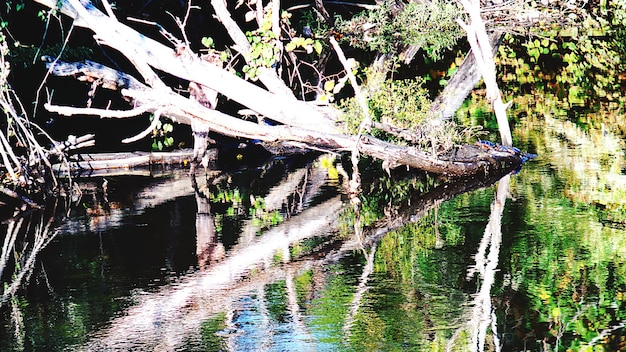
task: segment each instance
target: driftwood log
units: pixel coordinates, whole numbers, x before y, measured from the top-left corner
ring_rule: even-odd
[[[92,62],[66,63],[56,60],[48,62],[49,72],[59,76],[72,76],[91,83],[96,82],[106,88],[119,90],[123,97],[132,103],[132,108],[127,110],[115,110],[56,106],[49,103],[45,105],[49,111],[64,115],[93,115],[105,118],[127,118],[150,112],[157,116],[167,116],[175,122],[192,125],[202,124],[212,131],[223,135],[316,150],[340,152],[356,150],[360,153],[383,160],[386,166],[391,168],[403,165],[433,173],[454,177],[466,177],[478,174],[484,175],[518,167],[523,160],[520,154],[470,146],[458,147],[444,155],[431,154],[412,146],[397,145],[366,135],[350,135],[343,133],[336,120],[337,111],[329,106],[320,107],[294,98],[292,94],[281,93],[274,89],[266,90],[200,58],[188,48],[171,48],[144,36],[112,17],[107,16],[87,1],[71,0],[35,0],[42,4],[61,11],[75,20],[75,25],[90,28],[99,41],[121,52],[131,61],[143,77],[145,84],[132,76]],[[271,126],[242,119],[219,111],[174,92],[161,81],[153,69],[159,70],[222,94],[228,98],[238,102],[262,116],[277,121],[279,125]]]

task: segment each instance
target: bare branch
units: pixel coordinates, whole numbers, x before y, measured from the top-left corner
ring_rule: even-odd
[[[149,63],[153,67],[183,79],[194,81],[217,91],[266,117],[290,125],[327,131],[331,133],[337,133],[338,129],[335,122],[337,112],[332,109],[321,109],[305,102],[296,100],[289,90],[290,97],[284,94],[273,94],[262,88],[248,82],[225,70],[205,62],[194,55],[181,56],[176,51],[138,33],[131,28],[109,18],[92,6],[87,10],[84,6],[80,12],[80,17],[75,21],[77,25],[87,26],[101,38],[106,38],[106,43],[119,51],[128,57],[135,57]],[[75,9],[67,4],[71,1],[80,5],[79,0],[61,0],[61,11],[76,18],[77,14]],[[35,0],[36,2],[55,8],[58,1],[50,0]],[[282,86],[288,90],[280,80]]]
[[[113,19],[117,19],[114,13],[113,12],[112,8],[108,0],[102,0],[102,4],[105,9],[105,10],[109,17],[110,17]]]
[[[460,19],[456,20],[467,33],[467,37],[477,64],[480,69],[485,83],[487,93],[487,98],[493,107],[498,123],[502,144],[506,146],[512,146],[512,138],[507,116],[506,111],[508,105],[503,103],[501,95],[496,79],[496,67],[493,58],[493,50],[483,21],[480,12],[480,2],[477,0],[461,0],[461,3],[470,17],[471,23],[468,25]]]
[[[126,118],[138,116],[155,108],[154,106],[145,105],[129,110],[112,110],[96,108],[81,108],[66,106],[60,106],[47,103],[43,106],[50,112],[56,113],[64,116],[85,115],[99,116],[105,118]]]
[[[162,113],[162,109],[157,109],[153,114],[153,118],[152,122],[148,128],[147,128],[143,131],[135,136],[127,138],[122,140],[122,143],[126,143],[125,144],[134,142],[139,140],[147,136],[152,133],[152,131],[156,129],[160,121],[161,113]]]
[[[329,40],[330,42],[344,68],[353,88],[355,92],[356,97],[360,107],[364,115],[364,119],[361,125],[359,134],[362,133],[364,128],[370,128],[372,121],[371,116],[369,112],[369,108],[367,106],[367,102],[359,87],[356,77],[352,73],[352,68],[347,60],[343,51],[334,37],[330,35]]]
[[[246,36],[237,24],[232,18],[227,8],[227,4],[225,0],[211,0],[217,19],[223,24],[232,40],[234,41],[235,45],[234,49],[243,55],[243,56],[247,61],[251,48]],[[260,67],[257,74],[259,79],[266,87],[271,92],[282,95],[286,97],[295,99],[295,97],[291,91],[277,75],[275,71],[265,67]]]

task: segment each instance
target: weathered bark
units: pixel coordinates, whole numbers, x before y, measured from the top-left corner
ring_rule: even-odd
[[[207,125],[197,120],[192,120],[191,125],[194,141],[194,153],[191,168],[191,173],[193,174],[197,165],[201,164],[206,170],[208,166],[209,161],[206,156],[207,152],[208,144],[214,142],[209,136],[210,129]],[[214,109],[217,107],[218,99],[218,92],[205,86],[192,81],[189,84],[189,92],[190,98],[196,101],[201,105],[209,109]],[[203,55],[202,58],[206,61],[215,65],[221,68],[223,64],[217,55]]]
[[[457,150],[443,159],[437,158],[412,146],[400,146],[368,136],[357,137],[338,133],[328,133],[286,125],[269,126],[246,121],[203,106],[197,102],[169,91],[155,90],[135,81],[130,88],[121,90],[122,94],[145,112],[158,112],[171,118],[176,122],[189,124],[196,119],[207,124],[211,130],[228,136],[241,137],[269,142],[303,143],[314,148],[339,151],[357,148],[360,152],[385,161],[391,166],[405,165],[430,172],[451,176],[466,176],[478,173],[488,173],[492,170],[504,168],[509,169],[521,164],[521,157],[515,154],[493,150],[484,150],[470,146],[463,148],[463,154]],[[133,82],[123,73],[111,74],[114,70],[97,65],[93,66],[90,62],[71,64],[61,62],[51,67],[52,73],[67,75],[73,71],[68,66],[75,66],[75,74],[82,79],[99,79],[105,81],[109,78],[124,82]],[[118,111],[114,111],[90,108],[81,108],[63,107],[46,104],[48,111],[70,116],[74,114],[90,114],[105,117],[128,117]],[[114,81],[103,85],[114,86]],[[104,70],[104,74],[98,74],[99,70]]]
[[[320,110],[302,101],[271,93],[199,58],[188,49],[176,51],[138,33],[114,19],[105,15],[87,2],[85,6],[77,0],[62,0],[60,10],[76,19],[76,25],[86,26],[93,30],[100,41],[118,50],[141,66],[141,71],[147,86],[128,75],[91,62],[70,64],[59,62],[48,63],[51,73],[57,75],[72,75],[89,82],[98,81],[105,87],[121,89],[121,94],[133,103],[134,109],[126,111],[117,111],[89,108],[62,107],[46,104],[48,111],[66,115],[83,114],[120,118],[135,116],[145,112],[151,112],[158,116],[167,116],[179,123],[191,124],[198,121],[204,123],[210,130],[228,136],[248,138],[268,142],[278,142],[315,149],[340,151],[355,150],[382,160],[390,167],[405,165],[430,172],[451,176],[467,176],[478,173],[487,173],[504,168],[511,169],[521,164],[521,158],[518,154],[469,147],[464,149],[465,154],[459,159],[459,149],[442,160],[411,146],[401,146],[379,140],[370,136],[354,136],[342,134],[332,120],[332,109]],[[239,102],[262,115],[284,124],[269,126],[246,121],[206,107],[193,100],[175,93],[151,78],[150,67],[167,72],[178,77],[223,94]],[[48,0],[35,0],[49,6],[55,6],[56,2]],[[469,150],[475,153],[473,157],[466,154]]]
[[[486,86],[486,96],[493,108],[496,117],[501,138],[502,144],[509,147],[512,146],[512,138],[507,116],[506,111],[508,105],[503,102],[496,78],[496,66],[493,57],[493,50],[486,29],[485,24],[481,16],[481,8],[480,1],[476,0],[461,0],[461,3],[469,15],[470,22],[468,25],[459,19],[458,22],[467,33],[467,38]]]
[[[52,170],[59,175],[86,176],[121,174],[126,174],[126,170],[142,168],[152,168],[160,166],[169,167],[185,166],[191,163],[194,157],[194,152],[188,149],[171,152],[134,152],[112,153],[83,153],[72,156],[68,158],[67,162],[52,165]],[[216,153],[207,153],[212,160],[216,160]]]
[[[434,100],[430,110],[430,114],[435,117],[444,119],[451,118],[461,106],[467,97],[480,81],[482,77],[473,52],[470,50],[456,72],[452,76],[438,97]],[[499,33],[492,33],[489,37],[493,55],[496,55],[503,34]]]

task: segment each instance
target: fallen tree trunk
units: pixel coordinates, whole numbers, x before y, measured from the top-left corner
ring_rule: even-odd
[[[67,162],[52,164],[52,170],[61,176],[65,175],[80,176],[86,175],[89,176],[107,174],[122,170],[162,166],[176,167],[189,165],[193,161],[194,152],[189,149],[185,149],[172,152],[131,152],[109,153],[83,153],[74,155],[68,158]]]
[[[52,74],[63,76],[73,75],[78,79],[92,83],[96,82],[109,89],[118,89],[125,98],[133,103],[134,109],[121,111],[117,110],[55,106],[49,103],[44,106],[50,111],[69,116],[78,114],[114,118],[126,118],[150,112],[157,116],[166,116],[179,123],[190,124],[198,121],[207,125],[212,131],[228,136],[252,139],[268,143],[278,143],[318,150],[345,151],[357,150],[361,153],[383,160],[389,168],[405,165],[433,173],[456,177],[467,177],[478,173],[489,174],[496,170],[517,168],[523,160],[519,154],[469,146],[456,148],[442,157],[425,152],[413,146],[396,145],[367,135],[352,136],[342,133],[334,121],[336,111],[330,107],[322,109],[289,96],[269,92],[197,57],[188,47],[173,49],[142,35],[111,17],[105,15],[88,2],[84,4],[77,0],[35,0],[54,9],[59,4],[61,11],[75,19],[75,25],[87,27],[94,31],[99,41],[120,51],[131,61],[143,76],[146,85],[129,75],[92,62],[77,63],[49,62],[48,67]],[[157,69],[212,89],[250,108],[260,115],[282,123],[282,125],[270,126],[241,119],[207,107],[174,92],[162,83],[152,68]]]
[[[520,165],[523,159],[518,154],[469,146],[460,147],[441,157],[435,157],[414,147],[397,145],[369,136],[358,137],[337,133],[325,133],[320,131],[285,125],[270,126],[243,120],[204,106],[193,100],[169,91],[156,90],[142,84],[131,76],[101,65],[89,62],[81,63],[68,63],[58,62],[50,67],[52,73],[58,75],[72,75],[84,81],[99,80],[106,88],[121,88],[122,95],[133,102],[138,108],[126,111],[108,110],[88,108],[65,107],[45,104],[49,111],[68,116],[84,114],[113,118],[123,118],[133,116],[140,112],[152,112],[167,116],[180,123],[191,124],[191,121],[199,120],[207,124],[211,130],[232,137],[239,137],[268,142],[282,142],[296,146],[304,145],[318,149],[340,151],[357,148],[360,152],[385,161],[392,167],[404,165],[438,174],[461,177],[478,173],[487,174],[493,171],[503,169],[512,169]]]

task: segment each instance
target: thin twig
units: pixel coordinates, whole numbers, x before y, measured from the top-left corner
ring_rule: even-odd
[[[325,4],[339,5],[352,6],[362,8],[368,10],[374,10],[380,8],[380,6],[378,5],[367,4],[353,3],[341,1],[326,1]],[[314,6],[314,4],[303,4],[299,5],[295,5],[290,7],[285,10],[287,11],[291,11]]]
[[[359,138],[365,128],[369,128],[371,124],[372,120],[367,103],[365,97],[362,93],[355,76],[352,73],[352,68],[348,62],[341,48],[336,40],[333,36],[329,36],[329,41],[333,47],[349,78],[359,105],[364,115],[364,118],[359,129]]]
[[[60,51],[58,55],[50,65],[36,92],[36,98],[34,104],[34,110],[33,114],[35,114],[37,110],[39,103],[39,98],[41,90],[44,86],[47,80],[54,68],[54,66],[61,57],[64,52],[74,28],[74,23],[73,23],[69,30],[67,36],[66,36]]]
[[[163,109],[157,109],[153,114],[153,120],[148,128],[136,135],[122,140],[122,143],[131,143],[139,140],[145,137],[157,128]]]

